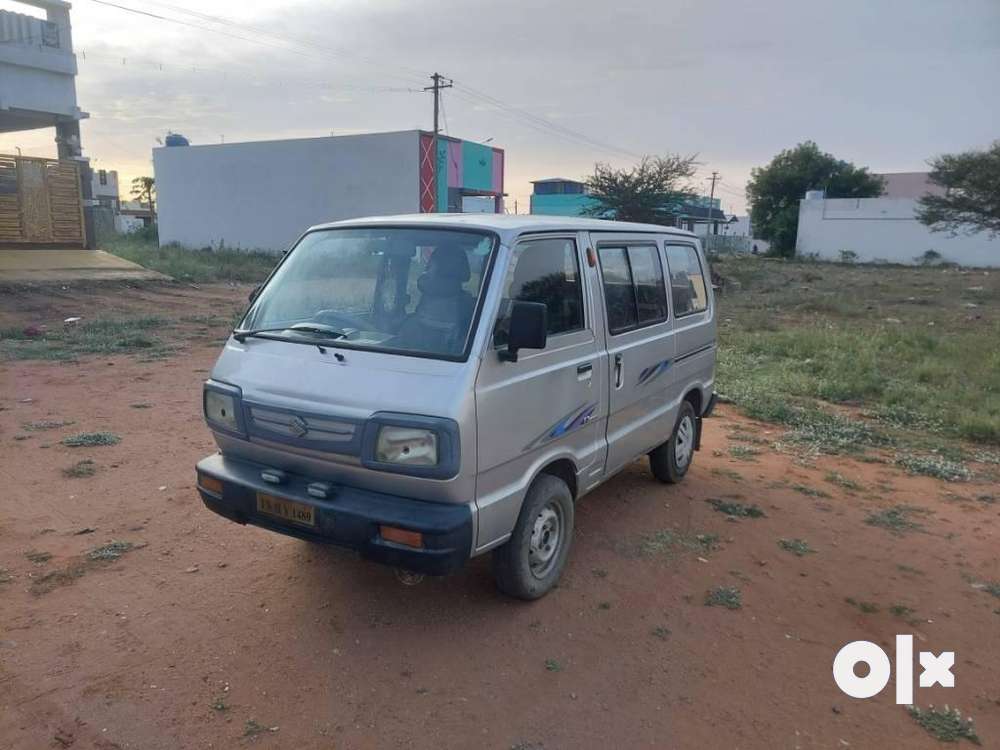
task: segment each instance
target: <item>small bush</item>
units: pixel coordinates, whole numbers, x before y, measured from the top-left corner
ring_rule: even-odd
[[[897,505],[897,506],[870,514],[864,521],[869,525],[884,528],[896,534],[900,534],[910,531],[923,531],[923,526],[911,519],[914,513],[925,513],[926,511],[911,506]]]
[[[94,561],[111,561],[119,559],[124,553],[132,549],[134,545],[126,541],[112,541],[112,542],[99,546],[91,550],[87,554],[87,559]]]
[[[709,499],[708,501],[715,510],[728,516],[738,518],[755,518],[764,517],[765,513],[755,504],[745,504],[733,501],[727,501],[719,499]]]
[[[947,705],[942,709],[935,709],[932,704],[927,710],[914,705],[907,708],[911,717],[930,734],[937,739],[946,742],[956,742],[962,739],[966,739],[976,745],[980,745],[981,741],[977,734],[971,717],[963,718],[958,709],[950,709]]]
[[[970,480],[972,473],[962,463],[947,459],[941,456],[932,455],[920,456],[912,454],[899,454],[894,461],[905,469],[908,473],[928,476],[950,482]]]
[[[816,552],[805,540],[795,538],[787,539],[783,538],[778,541],[779,547],[786,551],[791,552],[797,556],[803,556]]]
[[[102,431],[100,432],[88,432],[80,433],[66,437],[61,441],[63,445],[70,447],[84,447],[107,446],[118,444],[122,438],[116,434],[111,432]]]
[[[733,610],[741,608],[742,604],[742,597],[741,592],[737,587],[731,586],[720,586],[709,590],[706,594],[704,604],[707,606],[721,606]]]
[[[63,475],[68,478],[83,478],[93,476],[96,472],[96,466],[93,460],[87,459],[76,463],[72,466],[62,470]]]

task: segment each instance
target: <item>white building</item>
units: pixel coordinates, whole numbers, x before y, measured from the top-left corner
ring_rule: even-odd
[[[80,156],[80,136],[79,121],[89,116],[77,106],[75,83],[77,64],[73,51],[69,3],[58,0],[16,0],[17,4],[24,7],[25,13],[0,10],[0,133],[55,127],[59,159]]]
[[[947,232],[933,232],[915,218],[916,199],[911,197],[897,198],[825,199],[820,191],[813,191],[800,202],[796,250],[799,255],[814,255],[827,260],[842,260],[842,252],[855,253],[854,259],[860,262],[886,262],[908,264],[919,262],[929,250],[938,253],[943,260],[974,267],[1000,267],[1000,238],[990,239],[987,233],[951,237]]]
[[[102,207],[111,209],[117,214],[121,207],[121,203],[119,190],[118,173],[114,170],[99,169],[91,171],[91,193],[94,200]]]
[[[287,248],[309,226],[329,221],[373,215],[431,212],[503,211],[504,151],[487,145],[440,136],[436,144],[431,133],[412,131],[241,143],[161,147],[153,150],[160,243],[177,243],[190,248],[225,247],[279,251]]]

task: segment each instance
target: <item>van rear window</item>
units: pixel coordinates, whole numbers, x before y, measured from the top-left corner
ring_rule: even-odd
[[[704,274],[696,250],[691,245],[666,245],[666,251],[670,280],[671,293],[675,317],[704,311],[707,307],[707,290]]]

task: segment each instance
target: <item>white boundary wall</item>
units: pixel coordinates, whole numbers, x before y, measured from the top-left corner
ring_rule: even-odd
[[[800,204],[796,250],[799,255],[815,254],[822,259],[840,260],[841,250],[856,252],[858,262],[886,262],[912,264],[928,250],[935,250],[946,260],[965,266],[982,267],[1000,267],[1000,238],[990,239],[987,233],[951,237],[947,232],[933,233],[915,218],[916,199],[868,198],[864,199],[830,199],[802,200]]]
[[[310,225],[363,216],[419,212],[419,130],[401,132],[182,147],[164,147],[153,149],[160,244],[177,243],[190,248],[219,247],[283,251]]]

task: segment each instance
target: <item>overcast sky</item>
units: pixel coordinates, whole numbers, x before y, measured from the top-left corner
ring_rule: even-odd
[[[530,180],[553,176],[583,178],[598,160],[625,166],[641,154],[697,153],[702,163],[698,182],[715,169],[724,177],[718,192],[725,210],[744,211],[743,189],[752,167],[764,164],[780,150],[810,138],[832,154],[878,171],[918,171],[933,154],[987,145],[1000,134],[1000,0],[839,0],[823,3],[783,0],[744,2],[657,0],[602,2],[571,0],[481,2],[474,0],[301,0],[290,2],[113,0],[118,4],[185,21],[187,26],[130,13],[89,0],[74,0],[73,30],[80,71],[77,81],[79,105],[91,115],[83,126],[83,146],[97,168],[118,169],[123,180],[151,172],[151,149],[168,129],[185,134],[194,144],[432,127],[432,98],[417,91],[435,69],[457,81],[444,97],[448,133],[465,139],[486,140],[506,150],[508,203],[526,211]],[[54,155],[53,132],[0,134],[0,151]],[[0,0],[0,9],[26,10],[13,1]],[[205,18],[206,13],[233,22],[224,24]],[[508,107],[499,111],[484,95]]]

